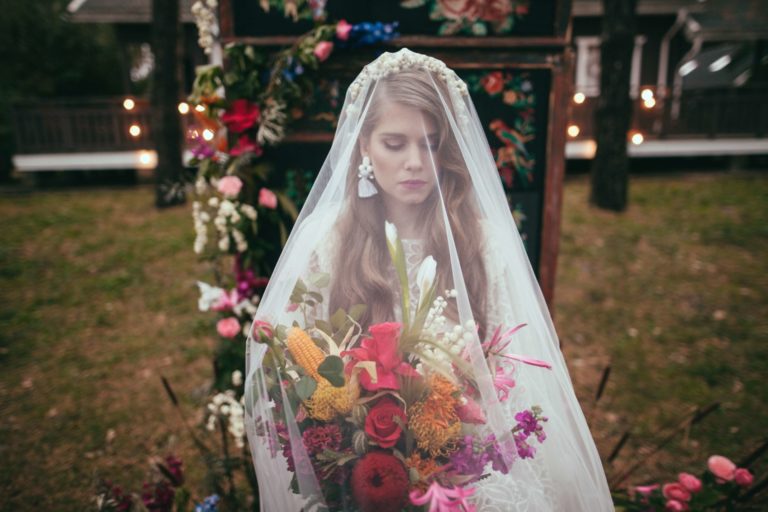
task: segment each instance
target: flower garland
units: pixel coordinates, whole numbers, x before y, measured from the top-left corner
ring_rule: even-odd
[[[232,373],[243,366],[242,343],[249,332],[251,319],[293,222],[298,214],[296,203],[302,202],[293,192],[293,199],[281,190],[287,176],[274,174],[264,154],[269,148],[282,142],[290,123],[302,117],[311,100],[315,86],[314,72],[338,49],[358,47],[388,41],[397,35],[397,24],[379,22],[351,24],[343,20],[334,24],[321,24],[297,40],[295,44],[279,52],[271,60],[248,45],[234,44],[225,47],[227,66],[212,65],[199,68],[189,100],[195,125],[186,134],[192,158],[190,164],[198,167],[192,211],[195,234],[193,251],[214,265],[216,284],[200,283],[200,310],[218,312],[217,331],[221,339],[214,363],[216,371],[214,388],[223,391],[230,387]],[[193,5],[200,30],[200,44],[209,49],[216,35],[215,19],[210,17],[217,0],[200,0]],[[234,260],[230,272],[221,267],[226,256]]]

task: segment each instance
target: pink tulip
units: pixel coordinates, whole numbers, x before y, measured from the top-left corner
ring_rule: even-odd
[[[734,479],[735,483],[743,487],[749,487],[753,482],[754,477],[750,471],[744,468],[739,468],[735,470]]]
[[[318,42],[314,49],[314,54],[320,62],[325,61],[329,57],[333,50],[334,46],[332,42],[326,41]]]
[[[695,493],[701,491],[702,487],[702,483],[700,479],[693,475],[688,473],[680,473],[678,477],[679,482],[688,492]]]
[[[691,496],[690,492],[684,487],[678,483],[666,483],[662,488],[662,493],[664,497],[670,500],[675,500],[683,502],[686,502],[690,500]]]
[[[259,193],[258,204],[261,206],[272,209],[275,209],[277,205],[277,197],[274,192],[266,188],[262,188]]]
[[[218,181],[217,188],[220,193],[227,197],[233,198],[238,195],[243,185],[241,179],[236,176],[225,176]]]
[[[228,317],[218,321],[217,326],[217,331],[220,336],[227,338],[234,338],[240,331],[241,327],[239,321],[234,317]]]
[[[736,469],[736,465],[729,459],[723,456],[717,455],[713,455],[708,460],[708,468],[717,478],[719,483],[723,483],[725,481],[729,481],[733,480]]]
[[[345,41],[348,40],[351,29],[354,27],[345,20],[342,20],[337,23],[336,28],[336,38],[341,41]]]
[[[665,507],[666,510],[676,512],[689,510],[688,504],[677,500],[671,499],[666,502]]]

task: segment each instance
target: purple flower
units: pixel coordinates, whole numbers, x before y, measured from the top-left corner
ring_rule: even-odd
[[[453,467],[458,473],[466,475],[480,475],[483,471],[483,469],[489,461],[490,457],[486,450],[481,446],[475,446],[473,437],[467,434],[462,441],[458,450],[451,455],[451,462]]]
[[[531,411],[526,410],[516,414],[514,419],[518,422],[518,426],[521,427],[526,436],[529,435],[537,430],[538,424],[537,419]]]
[[[210,158],[215,155],[215,150],[209,145],[204,142],[201,138],[194,139],[199,143],[191,149],[192,156],[198,160],[202,160]]]
[[[508,474],[510,468],[505,459],[503,449],[496,440],[495,435],[491,433],[486,440],[487,446],[485,452],[492,463],[493,469],[502,473],[503,474]]]
[[[143,491],[141,497],[145,507],[151,511],[167,512],[171,512],[174,502],[175,489],[171,486],[167,480],[162,480],[153,484],[145,482],[143,486]]]
[[[514,437],[518,453],[519,456],[524,459],[527,458],[533,458],[535,453],[535,448],[527,443],[527,436],[522,434],[515,434]]]

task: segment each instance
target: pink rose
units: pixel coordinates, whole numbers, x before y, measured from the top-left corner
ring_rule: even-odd
[[[503,90],[504,86],[504,81],[502,73],[499,71],[494,71],[484,76],[481,80],[481,84],[486,91],[490,95],[494,95],[499,93]]]
[[[401,424],[406,424],[407,420],[405,413],[400,404],[388,396],[382,398],[371,408],[366,417],[365,424],[365,431],[368,436],[382,448],[390,448],[396,444],[402,432],[402,428],[394,418],[399,418]]]
[[[261,206],[272,209],[275,209],[277,205],[277,196],[270,190],[266,188],[261,188],[259,193],[258,204]]]
[[[419,374],[406,362],[402,361],[398,349],[398,341],[401,324],[394,322],[386,322],[373,325],[368,328],[372,338],[364,338],[359,347],[341,353],[341,357],[352,356],[345,367],[345,372],[349,375],[360,361],[375,361],[377,379],[375,383],[367,370],[363,370],[359,375],[361,387],[369,391],[377,391],[381,389],[399,389],[398,375],[418,378]]]
[[[718,455],[713,455],[708,460],[708,469],[718,478],[718,483],[722,483],[725,481],[729,481],[733,480],[736,469],[736,465],[726,457]]]
[[[666,511],[672,511],[676,512],[681,511],[685,511],[689,510],[688,504],[677,500],[671,499],[666,502],[665,507]]]
[[[326,60],[330,55],[333,50],[334,46],[332,42],[326,41],[321,41],[315,46],[314,50],[314,54],[321,62]]]
[[[691,495],[689,491],[679,483],[666,483],[662,488],[662,493],[664,497],[670,500],[675,500],[685,502],[690,501]]]
[[[234,338],[240,331],[241,327],[239,321],[234,317],[228,317],[218,321],[217,326],[217,331],[220,336],[227,338]]]
[[[243,183],[239,177],[235,176],[225,176],[218,181],[217,189],[222,194],[227,197],[233,198],[237,196],[242,188]]]
[[[679,483],[688,491],[691,493],[695,493],[701,491],[702,487],[702,483],[700,479],[693,475],[685,472],[679,474],[678,479]]]
[[[340,40],[340,41],[344,41],[348,40],[351,30],[354,27],[345,20],[342,20],[337,23],[336,28],[336,38]]]
[[[746,487],[750,486],[753,482],[754,477],[750,471],[744,468],[737,468],[734,473],[734,479],[735,483],[742,487]]]

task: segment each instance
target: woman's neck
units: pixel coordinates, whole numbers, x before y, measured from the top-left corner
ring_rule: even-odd
[[[421,204],[411,205],[406,205],[398,204],[396,205],[386,204],[387,220],[393,223],[397,229],[400,239],[417,239],[423,236],[422,228],[417,221],[420,219],[423,209]]]

